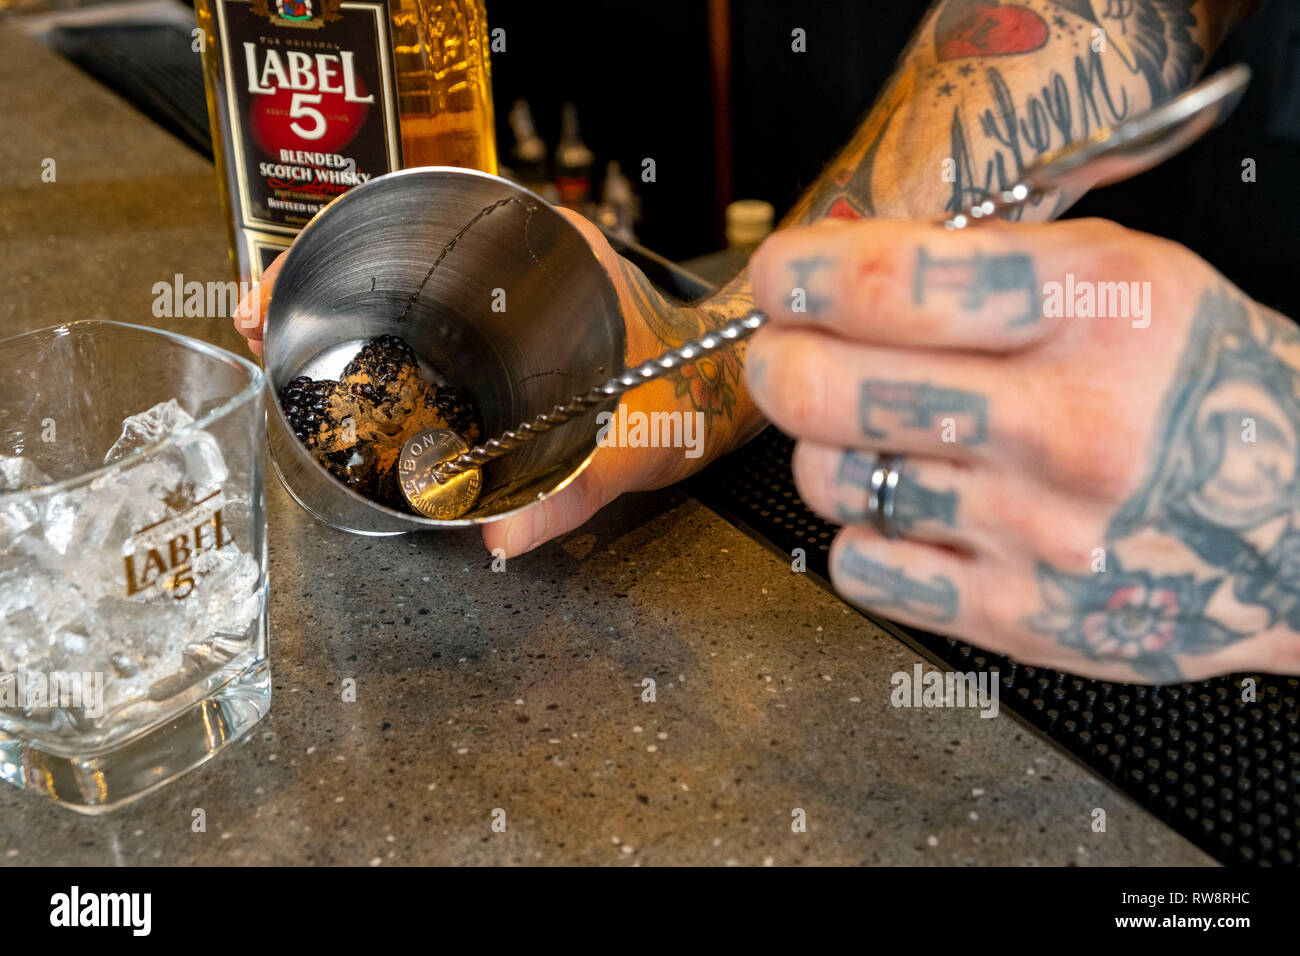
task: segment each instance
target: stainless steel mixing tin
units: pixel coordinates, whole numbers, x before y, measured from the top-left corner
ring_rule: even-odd
[[[367,339],[383,334],[400,335],[421,357],[429,376],[467,391],[478,407],[486,435],[496,434],[566,400],[577,390],[624,368],[625,334],[616,292],[595,254],[573,224],[534,194],[500,177],[460,168],[428,167],[393,172],[348,192],[320,212],[299,235],[276,278],[266,317],[264,352],[269,387],[276,393],[297,375],[334,379]],[[503,517],[561,489],[580,474],[596,451],[596,414],[616,407],[617,397],[578,420],[483,468],[483,490],[472,512],[451,521],[398,512],[358,495],[333,478],[295,437],[277,401],[268,403],[268,437],[274,468],[293,497],[314,516],[346,531],[378,535],[473,525]]]

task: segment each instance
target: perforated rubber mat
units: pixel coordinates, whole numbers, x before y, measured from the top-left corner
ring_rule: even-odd
[[[190,33],[174,24],[160,23],[113,23],[88,26],[64,26],[52,31],[46,40],[53,49],[114,91],[198,152],[211,158],[212,145],[208,121],[203,75],[199,57],[192,51]]]
[[[945,637],[882,622],[901,639],[940,666],[957,671],[998,670],[1001,679],[1000,703],[1224,864],[1299,865],[1300,861],[1300,679],[1259,674],[1237,675],[1195,683],[1157,687],[1106,682],[1023,665]],[[743,449],[711,465],[686,486],[694,496],[790,561],[793,548],[806,550],[807,572],[828,588],[828,548],[837,529],[808,510],[798,496],[789,470],[793,441],[772,427]],[[1243,702],[1242,684],[1247,676],[1256,680],[1256,700]]]

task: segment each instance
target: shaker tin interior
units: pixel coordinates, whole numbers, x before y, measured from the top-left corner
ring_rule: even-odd
[[[276,394],[280,386],[297,376],[341,363],[338,354],[322,363],[321,355],[331,349],[329,345],[295,368],[280,368],[275,352],[276,324],[283,320],[284,302],[273,291],[268,305],[263,343],[267,386],[269,390],[267,428],[273,469],[292,498],[316,519],[345,531],[368,536],[388,536],[413,531],[472,527],[509,517],[566,489],[589,465],[599,447],[594,447],[556,483],[530,500],[508,510],[486,515],[469,514],[455,519],[433,519],[393,509],[353,491],[334,478],[294,436]],[[329,227],[329,220],[367,201],[367,195],[396,181],[433,176],[480,180],[499,185],[553,218],[555,225],[581,246],[588,273],[597,281],[604,307],[612,309],[617,318],[618,368],[625,362],[625,333],[618,308],[617,294],[598,257],[576,226],[540,197],[521,186],[488,173],[457,167],[416,167],[392,172],[346,192],[315,215],[300,233],[277,276],[277,285],[295,263],[295,252],[304,248],[303,238]],[[310,499],[315,488],[338,500],[340,491],[347,502],[347,515],[319,507]],[[281,456],[287,455],[296,460],[293,471],[307,487],[298,487]]]

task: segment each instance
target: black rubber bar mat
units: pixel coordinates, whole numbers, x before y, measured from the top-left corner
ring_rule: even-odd
[[[1300,865],[1300,679],[1259,674],[1228,676],[1196,683],[1155,687],[1099,681],[1026,665],[941,636],[887,623],[890,630],[923,655],[953,671],[998,670],[1002,704],[1215,858],[1226,864]],[[691,494],[791,562],[794,548],[806,551],[807,571],[828,589],[828,548],[837,529],[808,510],[796,492],[791,475],[792,440],[771,427],[744,448],[716,462],[686,484]],[[1256,701],[1243,703],[1242,679],[1248,676],[1256,680]]]
[[[191,35],[171,24],[125,23],[75,27],[69,26],[52,29],[47,41],[53,49],[115,92],[201,154],[211,157],[212,151],[203,74],[199,55],[191,50]]]

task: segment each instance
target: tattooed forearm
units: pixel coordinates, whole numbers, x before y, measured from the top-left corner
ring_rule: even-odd
[[[1027,167],[1046,153],[1064,147],[1100,129],[1120,123],[1131,115],[1130,98],[1123,85],[1112,91],[1100,54],[1075,55],[1072,81],[1053,69],[1043,87],[1018,98],[1000,70],[990,66],[983,75],[992,106],[978,113],[975,130],[968,134],[962,111],[954,107],[951,124],[952,189],[943,211],[954,214],[1016,184]],[[1046,218],[1053,218],[1078,196],[1060,197]],[[1024,216],[1021,209],[1008,213],[1015,220]]]
[[[654,350],[661,351],[678,347],[725,323],[734,314],[739,314],[753,306],[747,281],[735,281],[699,308],[673,302],[658,291],[640,269],[620,257],[618,263],[627,294],[631,296],[635,313],[641,316],[655,341]],[[693,362],[684,364],[664,378],[673,385],[675,397],[687,399],[693,410],[704,413],[706,428],[711,435],[722,422],[730,423],[738,408],[744,342]]]
[[[842,553],[837,563],[837,572],[852,590],[850,597],[855,602],[880,610],[894,610],[926,619],[936,624],[948,623],[956,619],[958,608],[958,593],[953,583],[946,577],[936,574],[929,582],[909,577],[902,568],[890,567],[873,559],[851,544]]]
[[[1019,3],[978,0],[941,0],[922,24],[881,97],[853,139],[791,213],[786,223],[807,222],[818,218],[913,217],[956,211],[1014,183],[1024,169],[1046,152],[1060,148],[1172,97],[1189,86],[1222,33],[1222,23],[1202,22],[1191,0],[1023,0]],[[1027,215],[1037,219],[1053,218],[1079,196],[1052,196]]]
[[[1027,166],[1049,151],[1059,149],[1129,117],[1132,112],[1160,104],[1189,86],[1208,55],[1197,39],[1210,40],[1208,28],[1198,23],[1189,0],[1050,0],[1057,11],[1047,17],[1026,6],[1010,9],[976,0],[949,1],[935,24],[935,54],[940,62],[979,58],[982,50],[1004,57],[1042,47],[1057,51],[1034,82],[1018,82],[987,58],[981,70],[956,69],[957,83],[939,87],[939,99],[958,99],[951,112],[950,134],[952,186],[944,211],[955,212],[1014,184]],[[981,23],[991,17],[1022,21],[1018,32],[1005,28],[981,34]],[[1059,196],[1044,211],[1047,218],[1058,216],[1078,196]],[[953,72],[941,66],[943,76]]]
[[[987,397],[975,393],[923,383],[870,379],[862,383],[860,394],[860,424],[863,435],[875,439],[886,439],[889,435],[881,426],[884,418],[891,418],[893,427],[909,429],[932,429],[937,422],[941,427],[950,426],[954,439],[959,435],[965,445],[980,445],[986,440],[988,429]]]
[[[1161,682],[1181,679],[1176,656],[1205,654],[1279,625],[1300,633],[1300,334],[1292,327],[1225,288],[1204,293],[1184,356],[1161,412],[1148,475],[1138,492],[1118,512],[1106,532],[1104,568],[1089,574],[1070,573],[1040,561],[1038,573],[1045,609],[1028,624],[1094,660],[1128,663],[1140,674]]]

